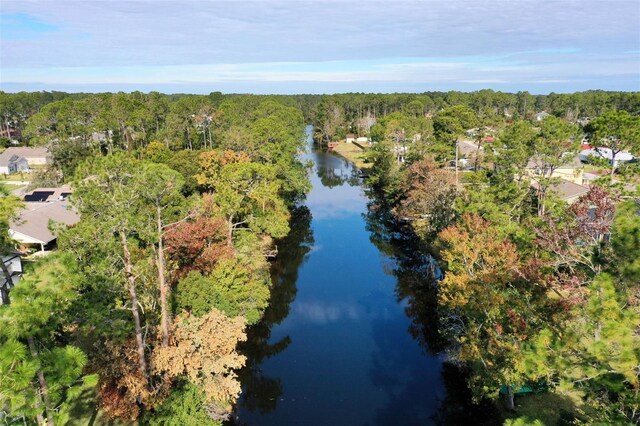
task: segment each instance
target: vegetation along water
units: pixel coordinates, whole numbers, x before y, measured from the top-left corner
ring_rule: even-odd
[[[590,92],[541,95],[483,90],[476,92],[270,96],[244,95],[165,95],[158,93],[0,93],[0,157],[4,180],[0,187],[0,424],[278,425],[486,424],[493,425],[637,424],[640,420],[640,96],[637,92]]]

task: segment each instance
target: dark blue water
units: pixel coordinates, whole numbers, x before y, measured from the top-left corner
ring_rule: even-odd
[[[363,191],[358,174],[345,159],[326,153],[312,152],[309,156],[315,164],[311,177],[313,188],[303,207],[294,212],[291,235],[279,245],[280,255],[273,269],[274,286],[271,304],[263,322],[250,331],[247,348],[248,366],[240,374],[243,385],[243,394],[237,408],[237,422],[250,425],[385,425],[432,424],[448,401],[442,358],[429,349],[429,327],[436,328],[435,324],[425,324],[434,312],[432,279],[423,262],[413,267],[401,264],[391,242],[393,236],[383,231],[368,207],[369,200]],[[413,293],[420,291],[425,293],[418,299]]]

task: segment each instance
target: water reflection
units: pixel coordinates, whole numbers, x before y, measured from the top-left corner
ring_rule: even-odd
[[[277,260],[273,262],[271,270],[273,286],[271,293],[270,305],[266,310],[262,321],[249,329],[247,342],[241,345],[240,351],[247,355],[247,365],[237,373],[244,388],[238,405],[244,409],[266,413],[275,409],[277,401],[283,391],[281,379],[269,377],[263,373],[261,366],[264,360],[278,354],[288,347],[291,342],[290,336],[285,336],[273,343],[269,343],[273,326],[282,322],[289,314],[290,306],[296,295],[297,289],[298,271],[310,252],[314,242],[313,234],[311,228],[311,211],[305,206],[299,206],[292,211],[291,232],[282,240],[278,242],[280,254]]]
[[[416,369],[417,362],[433,362],[434,358],[429,357],[412,363],[408,359],[403,365],[405,371],[399,373],[411,378],[402,387],[390,392],[389,405],[376,411],[376,424],[422,424],[433,423],[439,425],[501,425],[503,420],[495,405],[488,401],[473,404],[471,393],[467,386],[465,372],[458,367],[445,361],[444,355],[447,343],[438,332],[438,282],[442,277],[442,272],[428,250],[405,224],[396,222],[386,209],[379,208],[375,202],[371,202],[365,217],[371,240],[379,250],[395,260],[393,274],[397,278],[396,295],[400,303],[404,303],[406,316],[411,320],[408,331],[426,353],[437,357],[440,364],[426,370]],[[388,369],[389,360],[403,355],[393,351],[394,346],[387,341],[382,341],[379,346],[380,350],[376,357],[376,367],[373,374],[379,375]],[[430,386],[445,386],[436,401],[420,395]],[[417,401],[431,401],[430,405],[421,404]],[[432,374],[437,371],[437,378]],[[386,335],[380,331],[379,336]]]
[[[241,349],[248,357],[247,365],[240,373],[243,390],[237,409],[236,423],[266,425],[313,425],[476,424],[492,417],[483,416],[487,411],[472,405],[459,371],[448,368],[441,355],[444,344],[437,332],[437,285],[441,272],[428,253],[411,234],[381,209],[373,208],[360,186],[356,170],[342,158],[322,153],[311,153],[317,167],[312,177],[313,189],[306,201],[307,207],[294,211],[291,234],[279,244],[280,254],[272,269],[274,286],[270,305],[262,322],[249,330],[249,339]]]
[[[359,171],[353,167],[351,165],[346,159],[333,155],[326,155],[316,157],[316,173],[323,187],[332,188],[346,184],[350,186],[360,186],[361,180]]]
[[[405,225],[394,220],[393,216],[386,209],[378,208],[376,204],[371,202],[365,218],[372,243],[382,252],[394,259],[394,268],[392,272],[397,279],[396,294],[398,301],[406,304],[405,311],[411,321],[409,332],[420,344],[427,353],[436,354],[445,349],[445,342],[438,332],[438,314],[437,283],[442,278],[442,273],[435,260],[429,253],[428,249],[420,241]]]
[[[352,304],[344,303],[338,303],[328,304],[316,302],[304,302],[296,304],[295,309],[299,317],[311,322],[322,325],[334,322],[341,321],[345,319],[358,320],[362,315],[361,309],[359,307]]]
[[[313,191],[308,196],[305,203],[313,213],[315,219],[336,219],[361,212],[366,198],[360,185],[362,180],[358,177],[357,170],[350,163],[343,158],[327,154],[318,154],[313,157],[315,164],[315,176],[312,176]]]

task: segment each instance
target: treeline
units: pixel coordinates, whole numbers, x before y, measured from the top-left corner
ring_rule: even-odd
[[[174,101],[160,95],[108,94],[66,98],[47,104],[27,120],[25,131],[33,141],[50,141],[55,157],[49,173],[73,185],[71,203],[81,215],[78,225],[60,230],[57,253],[34,263],[11,293],[11,305],[0,307],[0,406],[3,420],[43,424],[64,424],[72,417],[92,417],[82,408],[96,391],[102,417],[154,425],[189,424],[218,424],[228,416],[241,389],[235,371],[244,365],[245,357],[236,350],[237,343],[246,340],[245,327],[259,322],[269,301],[271,282],[266,253],[289,232],[290,210],[309,189],[306,167],[297,160],[297,153],[304,149],[304,122],[301,110],[282,99],[234,96],[215,104],[210,97],[181,97]],[[14,196],[0,197],[0,227],[3,252],[11,247],[6,225],[22,202]],[[216,115],[216,126],[200,131],[189,111]],[[95,140],[91,136],[97,129],[109,136],[104,140]],[[171,125],[179,116],[187,120],[175,128]]]
[[[566,94],[533,95],[527,92],[510,93],[482,90],[476,92],[426,92],[419,94],[377,94],[351,93],[331,95],[238,95],[213,92],[208,95],[162,94],[157,92],[141,93],[70,94],[62,92],[22,92],[13,94],[0,92],[0,130],[17,129],[22,135],[21,141],[31,143],[31,137],[41,138],[59,133],[54,125],[60,122],[60,133],[87,138],[94,132],[113,131],[109,139],[115,144],[121,143],[133,147],[167,136],[177,145],[193,147],[205,146],[217,135],[207,133],[217,127],[220,114],[225,115],[219,108],[224,101],[238,97],[255,106],[267,98],[300,109],[306,122],[313,122],[325,141],[334,138],[343,138],[346,133],[352,132],[366,137],[371,125],[381,118],[394,112],[402,112],[411,116],[424,116],[452,106],[465,106],[471,109],[484,124],[495,124],[514,119],[531,119],[534,114],[541,111],[573,121],[601,115],[605,111],[614,109],[628,111],[633,114],[640,114],[640,92],[610,92],[598,90]],[[30,124],[28,119],[37,114],[36,118]]]
[[[558,198],[551,188],[560,182],[552,172],[575,156],[584,131],[596,143],[640,155],[640,121],[635,110],[606,111],[582,128],[564,117],[549,116],[540,122],[513,118],[497,128],[489,141],[482,132],[474,137],[479,146],[473,163],[464,173],[453,165],[455,147],[465,130],[484,124],[475,110],[464,105],[448,107],[435,113],[428,134],[415,129],[422,118],[404,111],[390,114],[373,125],[370,133],[379,135],[378,143],[368,150],[370,165],[368,181],[381,208],[391,211],[397,223],[418,237],[433,255],[437,257],[445,275],[437,285],[439,333],[448,343],[448,358],[468,371],[468,385],[477,399],[498,397],[501,392],[506,395],[508,409],[515,410],[514,394],[521,392],[546,392],[542,404],[557,415],[550,424],[570,421],[591,424],[636,424],[640,419],[640,199],[637,187],[638,166],[632,165],[623,173],[611,166],[611,177],[594,182],[586,194],[570,205]],[[510,420],[514,424],[538,424],[546,413],[534,413],[533,417]],[[528,170],[532,158],[539,167],[535,173]]]
[[[619,92],[591,91],[567,94],[532,95],[527,92],[507,93],[490,90],[481,90],[476,92],[428,92],[420,94],[370,94],[356,93],[322,96],[312,111],[311,116],[316,127],[316,139],[323,143],[344,138],[347,133],[354,133],[360,136],[371,136],[370,131],[373,125],[383,117],[393,113],[401,113],[408,117],[429,117],[441,110],[453,107],[465,107],[471,110],[481,125],[486,126],[499,125],[515,119],[531,120],[535,114],[543,111],[552,115],[575,122],[581,119],[596,117],[609,110],[624,110],[636,115],[640,114],[640,92]]]

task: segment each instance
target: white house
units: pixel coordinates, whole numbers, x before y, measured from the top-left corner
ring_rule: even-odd
[[[544,111],[543,111],[536,114],[535,113],[535,117],[536,121],[541,121],[543,120],[550,115],[550,114]]]
[[[43,147],[9,147],[0,154],[0,173],[4,173],[7,174],[22,171],[29,171],[30,166],[39,165],[45,165],[51,162],[51,156],[47,148]],[[26,159],[27,168],[24,169],[25,165],[24,164]],[[15,169],[14,172],[10,170]]]
[[[634,160],[635,157],[631,154],[627,152],[617,152],[614,158],[613,152],[610,148],[602,147],[594,147],[596,148],[587,149],[580,152],[579,157],[581,161],[586,163],[590,162],[590,157],[601,158],[605,159],[615,167],[620,163],[628,162]]]
[[[347,134],[346,137],[346,143],[353,143],[356,139],[354,134]]]
[[[4,155],[4,153],[0,155],[0,174],[10,174],[22,172],[29,172],[29,168],[28,161],[24,157],[13,154],[14,155]]]

